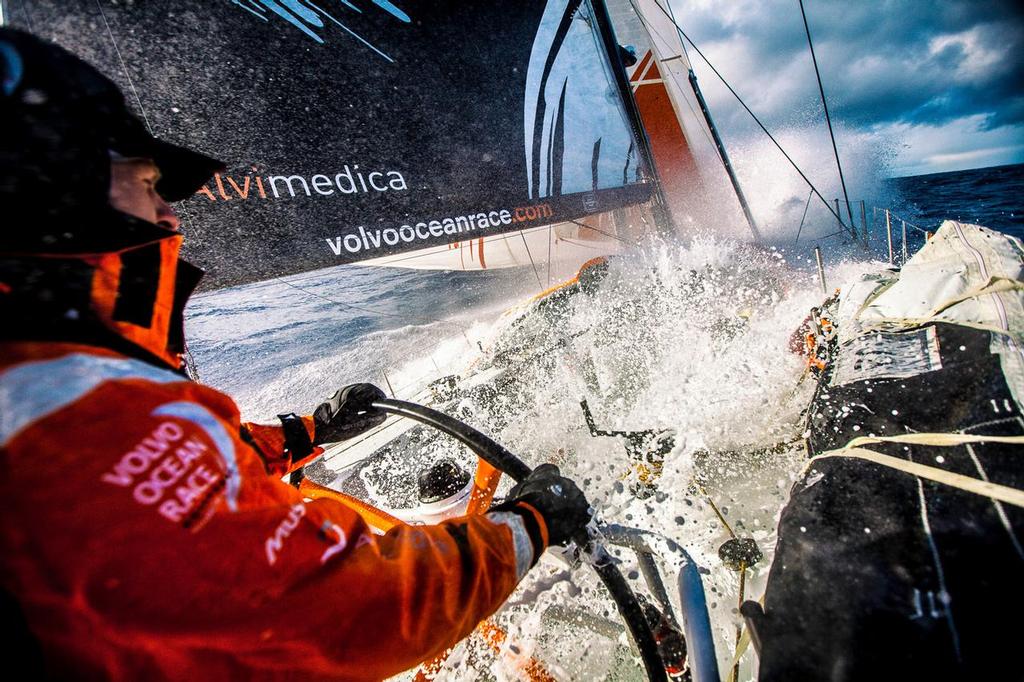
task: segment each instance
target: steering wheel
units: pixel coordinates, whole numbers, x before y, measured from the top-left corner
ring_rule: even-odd
[[[648,678],[653,681],[667,681],[668,677],[653,634],[638,599],[604,547],[591,536],[586,528],[580,528],[574,539],[608,590],[640,653]],[[406,417],[431,426],[461,441],[480,458],[495,468],[509,475],[517,482],[527,477],[532,471],[521,459],[484,434],[470,426],[441,412],[413,403],[391,399],[374,401],[373,407],[385,412]]]

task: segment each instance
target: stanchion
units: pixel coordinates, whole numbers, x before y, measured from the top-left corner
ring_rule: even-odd
[[[861,214],[863,233],[863,242],[866,247],[868,245],[869,237],[869,231],[866,210],[866,204],[865,200],[861,200]]]
[[[894,265],[894,258],[893,241],[891,221],[891,215],[889,209],[885,209],[886,228],[888,248],[888,261],[890,265]]]
[[[822,287],[823,293],[828,294],[828,292],[823,264],[820,248],[816,246],[814,250],[820,283]]]

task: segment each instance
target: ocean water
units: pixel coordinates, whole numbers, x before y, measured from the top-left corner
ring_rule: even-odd
[[[923,228],[933,231],[946,219],[954,219],[963,222],[980,224],[1024,239],[1024,163],[997,167],[896,178],[887,181],[899,198],[908,219]]]
[[[469,376],[510,344],[537,350],[545,361],[528,363],[516,370],[517,393],[496,413],[464,405],[474,416],[474,424],[534,465],[552,459],[581,484],[604,520],[655,531],[683,545],[702,568],[722,667],[726,665],[739,620],[737,575],[723,568],[716,551],[729,536],[712,503],[739,534],[755,538],[767,558],[748,574],[746,596],[761,594],[775,541],[775,520],[802,465],[800,412],[810,398],[811,382],[801,381],[804,361],[787,350],[790,335],[823,295],[805,244],[778,243],[773,251],[705,234],[686,241],[657,242],[614,262],[596,295],[574,298],[553,325],[536,315],[524,324],[509,310],[539,291],[531,272],[437,273],[344,266],[203,294],[187,310],[187,334],[201,380],[235,396],[246,419],[267,420],[287,411],[307,412],[340,385],[368,380],[403,399],[417,394],[430,379],[449,374]],[[497,617],[518,648],[496,657],[477,642],[459,646],[443,676],[446,680],[515,679],[526,655],[536,655],[561,679],[641,679],[641,673],[623,652],[621,636],[599,636],[575,623],[551,622],[555,610],[615,621],[613,608],[587,568],[572,570],[548,556],[527,578]],[[1021,166],[884,181],[876,187],[899,216],[924,229],[935,229],[946,216],[1022,234]],[[619,441],[590,437],[578,403],[586,397],[601,429],[671,429],[677,443],[666,459],[658,497],[640,501],[627,491],[636,474]],[[886,268],[877,220],[868,251],[827,241],[826,266],[829,288],[845,286],[864,272]],[[635,575],[637,566],[623,555],[623,572]],[[752,667],[745,661],[740,678],[749,679]]]
[[[521,272],[501,270],[478,273],[417,271],[353,266],[342,266],[205,293],[193,298],[186,312],[186,338],[200,381],[233,395],[247,419],[262,421],[288,411],[307,413],[339,387],[358,382],[377,383],[397,395],[412,395],[420,378],[432,377],[475,349],[485,320],[493,320],[507,305],[535,291]]]

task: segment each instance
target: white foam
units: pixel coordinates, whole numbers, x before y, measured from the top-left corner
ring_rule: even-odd
[[[360,379],[380,383],[382,363],[400,397],[409,397],[429,379],[460,371],[466,377],[503,344],[523,343],[528,350],[547,348],[543,362],[533,361],[515,370],[522,393],[509,397],[497,420],[476,409],[474,423],[532,464],[553,460],[580,483],[605,520],[659,532],[684,546],[707,572],[703,574],[722,666],[729,659],[737,623],[738,579],[720,562],[716,551],[729,536],[705,497],[692,486],[696,477],[739,535],[754,537],[767,558],[748,575],[747,599],[761,595],[775,540],[775,519],[803,462],[798,444],[757,455],[750,451],[798,440],[804,429],[801,418],[813,381],[800,382],[804,359],[788,351],[790,336],[823,294],[808,263],[787,264],[778,253],[702,236],[686,246],[663,242],[631,257],[614,260],[596,295],[576,294],[552,324],[534,313],[523,321],[507,316],[494,321],[507,302],[489,299],[436,323],[387,326],[339,342],[329,353],[288,366],[287,331],[332,324],[320,306],[291,305],[272,316],[255,308],[273,296],[288,302],[290,292],[230,292],[198,309],[189,322],[205,335],[207,353],[200,365],[211,376],[227,376],[246,415],[261,416],[312,406],[339,385]],[[552,625],[542,613],[553,605],[617,622],[615,610],[588,568],[567,572],[563,564],[546,560],[531,573],[498,618],[521,654],[494,658],[482,644],[478,659],[457,653],[447,674],[450,679],[476,679],[484,674],[513,680],[524,655],[532,652],[551,668],[573,679],[632,679],[640,675],[622,643],[567,624]],[[589,436],[579,404],[586,397],[601,429],[674,429],[678,441],[667,459],[656,499],[636,500],[627,490],[634,471],[621,441]],[[863,264],[843,262],[829,266],[830,289],[858,275]],[[280,348],[265,356],[257,348],[267,332]],[[446,291],[421,291],[421,310]],[[245,372],[266,377],[260,386],[246,386]],[[623,572],[637,571],[633,558],[623,553]],[[229,310],[219,320],[213,302]],[[251,323],[261,334],[247,335],[244,326]],[[229,336],[214,345],[216,333]]]

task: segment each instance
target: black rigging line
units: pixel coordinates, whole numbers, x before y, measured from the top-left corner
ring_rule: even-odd
[[[548,229],[548,243],[547,266],[547,286],[550,286],[551,280],[551,255],[553,232],[553,226],[549,224]]]
[[[619,241],[629,246],[637,246],[637,243],[623,238],[611,233],[602,230],[586,224],[574,219],[570,219],[569,222],[581,227],[591,230],[608,237]]]
[[[22,12],[25,16],[26,22],[31,33],[38,35],[35,28],[31,13],[28,8],[26,4],[25,0],[21,0],[21,6]],[[7,17],[5,12],[5,25],[7,25]],[[8,6],[8,10],[10,9]]]
[[[806,217],[809,207],[810,202],[813,195],[809,193],[805,206],[805,207],[794,243],[795,246],[798,243],[800,236]]]
[[[309,295],[349,309],[361,312],[369,315],[394,318],[417,322],[421,324],[433,324],[445,321],[410,315],[390,313],[347,303],[325,296],[305,288],[296,285],[280,277],[272,277],[275,281],[295,289]]]
[[[147,113],[131,76],[112,30],[101,5],[99,0],[95,0],[95,5],[116,55],[123,74],[133,95],[143,119],[146,129],[151,135],[155,134]],[[175,208],[175,213],[179,213],[183,216],[184,220],[190,231],[194,230],[194,223],[191,213],[186,207],[184,203],[179,203]]]
[[[522,238],[522,239],[534,273],[541,290],[543,293],[545,286],[541,279],[527,242],[523,231],[518,232]]]
[[[137,103],[143,118],[147,131],[153,135],[153,129],[135,86],[114,36],[109,23],[101,6],[99,0],[95,0],[95,4],[111,42],[118,60],[131,91]]]
[[[768,137],[827,209],[845,229],[845,224],[840,215],[821,194],[775,138],[743,100],[703,53],[659,2],[655,2],[659,9],[673,24],[681,36],[686,40],[751,117],[760,128]]]
[[[280,277],[272,277],[276,281],[306,294],[352,310],[379,317],[388,317],[421,324],[435,324],[444,321],[412,315],[395,314],[342,302],[294,284]],[[152,127],[138,92],[135,86],[99,0],[94,0],[95,4],[114,50],[123,73],[142,115],[147,130],[152,133]],[[190,228],[192,223],[190,214],[181,205],[182,212]],[[198,372],[193,359],[189,367],[198,381]],[[31,18],[23,0],[22,7],[31,25]],[[192,355],[186,346],[186,353],[191,361]]]
[[[813,239],[811,239],[812,242],[817,241],[822,241],[841,234],[846,235],[846,230],[845,225],[843,228],[837,231],[831,233],[824,236]]]
[[[823,107],[836,161],[844,197],[850,220],[851,227],[854,227],[854,220],[838,152],[826,99],[813,45],[804,6],[803,0],[798,0],[800,7],[816,76]]]

